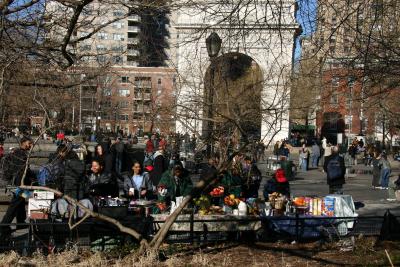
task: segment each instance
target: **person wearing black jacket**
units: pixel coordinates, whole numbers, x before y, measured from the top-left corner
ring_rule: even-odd
[[[159,147],[159,148],[155,154],[154,155],[153,166],[154,168],[151,174],[151,180],[154,185],[157,185],[159,182],[164,172],[168,169],[168,165],[165,159],[163,147]]]
[[[287,197],[288,199],[290,196],[290,186],[288,181],[285,175],[285,173],[283,169],[277,169],[275,173],[271,179],[267,181],[268,182],[264,185],[264,189],[263,194],[266,202],[267,201],[269,200],[269,194],[276,193],[274,192],[279,193]]]
[[[333,146],[331,155],[326,157],[324,164],[324,170],[327,174],[327,183],[329,187],[329,194],[343,194],[343,184],[345,184],[345,176],[346,170],[344,161],[343,157],[339,155],[337,146]]]
[[[106,145],[102,144],[103,145],[99,144],[95,146],[95,153],[94,160],[100,160],[104,163],[103,167],[104,166],[102,171],[105,173],[107,173],[111,174],[114,170],[114,158],[112,153],[110,153],[110,152]]]
[[[242,193],[243,197],[248,198],[257,198],[258,196],[258,189],[259,189],[262,177],[261,173],[256,164],[251,162],[251,161],[250,157],[245,157],[244,162],[244,164],[242,168]]]
[[[31,148],[33,144],[32,140],[28,137],[23,137],[20,141],[20,147],[12,152],[12,154],[8,155],[4,164],[3,169],[5,178],[11,185],[16,187],[20,186],[25,171],[25,167],[27,162],[28,152]],[[25,208],[26,202],[22,190],[17,189],[13,194],[13,195],[7,210],[1,222],[3,224],[11,224],[15,217],[18,223],[25,223],[26,216],[26,212]],[[11,233],[11,228],[8,226],[2,226],[0,229],[0,240],[4,241],[10,237]],[[26,174],[24,180],[24,185],[31,185],[32,181],[35,180],[35,176],[28,166]]]
[[[104,170],[104,162],[100,159],[94,159],[92,162],[91,169],[92,173],[86,178],[84,187],[85,189],[85,196],[101,196],[105,197],[110,196],[114,197],[118,196],[119,191],[117,182],[114,176],[110,173],[106,173]]]

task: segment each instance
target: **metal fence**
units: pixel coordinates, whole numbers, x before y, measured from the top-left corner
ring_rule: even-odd
[[[265,241],[270,242],[281,240],[304,242],[312,240],[335,240],[353,235],[379,236],[385,217],[381,216],[345,217],[341,218],[335,217],[314,217],[296,216],[227,218],[219,220],[212,219],[196,219],[192,215],[187,220],[177,220],[174,224],[190,224],[188,231],[170,231],[166,240],[169,243],[203,244],[230,241],[241,242]],[[54,251],[61,251],[67,248],[75,246],[83,247],[95,251],[102,251],[117,248],[122,245],[137,242],[131,237],[118,231],[115,227],[103,222],[87,221],[70,231],[68,222],[33,221],[25,224],[0,225],[0,227],[9,226],[27,229],[17,231],[8,239],[3,237],[0,241],[0,251],[15,250],[24,255],[28,255],[38,250],[44,253],[50,253]],[[207,224],[233,222],[240,224],[244,224],[258,222],[260,227],[251,231],[239,231],[234,229],[226,231],[210,230]],[[151,237],[156,233],[158,224],[163,222],[147,219],[149,224],[140,230],[145,237]],[[399,229],[393,229],[399,233],[392,235],[400,240]],[[200,224],[204,227],[199,231],[195,224]],[[395,217],[398,224],[400,217]]]

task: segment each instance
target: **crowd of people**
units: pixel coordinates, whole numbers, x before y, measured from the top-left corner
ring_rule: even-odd
[[[22,179],[24,185],[34,184],[56,189],[80,201],[90,208],[95,207],[99,198],[120,197],[129,200],[156,200],[160,211],[166,210],[177,197],[189,195],[193,188],[193,183],[191,173],[185,166],[185,161],[180,158],[180,149],[194,152],[196,145],[196,137],[175,136],[176,138],[170,139],[154,134],[144,140],[144,150],[127,160],[126,153],[127,145],[125,140],[119,136],[114,140],[106,139],[95,146],[94,153],[88,153],[83,160],[76,153],[72,144],[64,141],[59,142],[55,153],[50,154],[48,161],[36,172],[25,166],[29,151],[33,144],[32,138],[26,137],[20,138],[20,147],[12,150],[2,161],[2,179],[7,181],[11,188],[13,197],[5,215],[2,219],[1,224],[9,224],[16,218],[18,223],[25,223],[26,215],[25,205],[30,192],[19,189]],[[237,154],[234,158],[231,165],[222,170],[214,178],[213,185],[217,184],[224,187],[226,191],[238,197],[252,197],[257,198],[262,175],[255,162],[249,155]],[[200,179],[205,179],[217,169],[219,156],[214,153],[202,167]],[[11,230],[9,226],[1,226],[1,237],[6,238],[10,236]],[[66,202],[62,198],[57,203],[57,210],[68,210]],[[205,191],[211,189],[206,187]]]
[[[26,220],[25,205],[30,193],[18,188],[22,181],[24,185],[34,184],[54,188],[80,201],[91,208],[95,207],[100,198],[119,197],[129,200],[154,200],[158,202],[158,208],[161,212],[168,208],[176,198],[190,194],[193,189],[192,173],[188,170],[185,160],[180,157],[180,151],[195,154],[197,141],[195,136],[183,135],[164,136],[154,134],[144,139],[144,149],[128,159],[126,155],[127,143],[120,135],[113,140],[107,138],[95,146],[94,153],[90,153],[83,159],[78,156],[71,143],[60,142],[55,153],[51,154],[47,163],[40,168],[38,173],[34,173],[25,163],[30,149],[34,142],[28,137],[21,137],[20,147],[3,157],[1,168],[4,180],[14,187],[12,200],[1,223],[8,224],[16,218],[18,224]],[[217,172],[220,158],[218,154],[208,155],[207,161],[201,168],[200,179],[206,180],[212,177],[211,186],[205,188],[203,193],[208,194],[212,187],[220,186],[224,188],[225,194],[243,198],[258,198],[262,175],[257,165],[257,160],[263,157],[265,150],[259,143],[255,143],[250,153],[245,154],[237,153],[230,164]],[[317,168],[322,160],[323,170],[326,174],[330,193],[341,194],[345,180],[346,167],[344,158],[339,152],[339,147],[331,145],[324,137],[320,145],[315,141],[310,149],[304,144],[299,150],[299,167],[306,172],[311,158],[311,168]],[[384,151],[365,145],[363,141],[355,138],[348,152],[351,157],[354,150],[366,153],[366,164],[373,166],[373,177],[372,184],[374,188],[387,189],[391,170],[390,164]],[[263,191],[265,199],[274,191],[290,197],[289,174],[282,165],[265,184]],[[276,142],[273,152],[281,161],[289,161],[294,148],[286,140]],[[1,226],[1,237],[8,237],[12,231],[9,226]],[[128,143],[135,144],[139,140],[129,140]],[[0,144],[0,158],[4,153]]]

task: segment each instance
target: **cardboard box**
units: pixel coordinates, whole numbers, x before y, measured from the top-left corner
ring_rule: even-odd
[[[33,193],[33,198],[40,200],[50,200],[54,199],[54,193],[52,192],[38,190],[34,190]]]
[[[39,211],[33,211],[35,210],[31,211],[29,218],[32,219],[48,219],[48,213],[43,212]]]
[[[28,217],[30,217],[32,211],[38,211],[42,212],[45,211],[49,211],[50,209],[51,204],[51,200],[40,200],[32,198],[30,198],[28,202]]]

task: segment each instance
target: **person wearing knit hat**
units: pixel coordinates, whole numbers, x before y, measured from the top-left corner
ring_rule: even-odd
[[[286,178],[284,170],[280,168],[281,169],[277,169],[275,173],[271,179],[267,181],[266,185],[265,183],[263,194],[266,201],[268,201],[269,195],[275,192],[280,193],[285,196],[289,198],[290,196],[290,186],[287,178]]]

